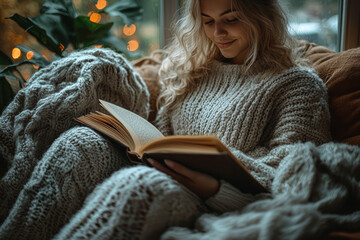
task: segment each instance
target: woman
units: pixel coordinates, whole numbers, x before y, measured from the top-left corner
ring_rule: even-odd
[[[202,135],[215,134],[249,170],[264,187],[271,192],[271,184],[278,165],[285,156],[290,152],[292,144],[309,141],[319,144],[330,141],[329,122],[329,113],[325,86],[311,69],[304,67],[305,61],[293,50],[294,44],[286,29],[287,25],[283,14],[277,0],[187,0],[183,16],[175,25],[176,34],[172,43],[168,48],[169,55],[162,65],[160,73],[161,82],[163,89],[159,97],[160,109],[154,124],[166,135]],[[55,238],[60,239],[84,238],[89,239],[150,239],[157,238],[170,226],[192,226],[196,218],[205,212],[218,213],[241,210],[245,205],[265,196],[253,196],[242,192],[223,180],[218,180],[203,173],[191,170],[170,160],[165,161],[167,168],[150,159],[154,168],[141,166],[131,167],[116,171],[93,191],[87,198],[83,206],[62,229]],[[80,132],[71,130],[64,134],[66,141],[73,141],[79,133],[85,142],[89,135],[83,127]],[[57,146],[65,145],[58,141]]]
[[[164,108],[157,117],[157,126],[166,134],[203,135],[216,134],[248,168],[265,187],[270,190],[273,173],[287,149],[286,145],[298,142],[312,141],[318,144],[329,141],[329,116],[327,104],[326,90],[321,81],[311,70],[300,66],[306,64],[305,60],[298,56],[292,49],[296,44],[286,31],[287,23],[276,0],[260,1],[230,1],[203,0],[199,1],[188,1],[186,11],[191,12],[179,21],[177,35],[169,49],[170,55],[162,67],[162,82],[164,90],[159,99]],[[189,170],[171,161],[167,161],[167,166],[179,174],[175,174],[156,162],[152,162],[155,167],[173,177],[203,198],[206,199],[218,192],[219,184],[214,178]],[[222,203],[218,210],[223,211],[240,208]],[[188,183],[181,175],[188,177],[192,183]],[[237,198],[228,191],[227,196]]]

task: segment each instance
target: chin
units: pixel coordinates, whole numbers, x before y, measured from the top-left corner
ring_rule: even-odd
[[[222,56],[225,58],[230,59],[235,58],[234,54],[226,54],[222,53]]]

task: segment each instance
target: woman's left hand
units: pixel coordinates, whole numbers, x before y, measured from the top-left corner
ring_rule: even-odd
[[[147,159],[150,164],[157,169],[167,174],[188,188],[200,197],[205,200],[210,197],[217,193],[219,186],[219,181],[213,177],[204,173],[192,170],[174,161],[168,160],[164,160],[167,167],[163,166],[162,164],[155,160],[151,159]]]

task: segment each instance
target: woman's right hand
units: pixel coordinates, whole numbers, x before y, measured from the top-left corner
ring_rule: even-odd
[[[216,194],[219,189],[220,184],[217,179],[207,174],[189,169],[183,165],[171,160],[164,160],[167,167],[163,166],[162,164],[155,160],[148,158],[148,162],[158,170],[167,174],[177,181],[185,186],[196,194],[204,200]]]

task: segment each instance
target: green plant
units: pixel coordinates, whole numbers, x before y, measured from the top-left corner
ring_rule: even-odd
[[[127,44],[121,39],[114,36],[110,30],[113,25],[111,21],[103,24],[91,22],[89,16],[80,16],[77,12],[73,5],[72,0],[46,0],[41,7],[39,16],[30,18],[24,17],[16,13],[8,18],[14,21],[21,27],[36,38],[40,44],[54,53],[53,58],[58,59],[69,55],[67,49],[71,44],[71,48],[76,50],[86,48],[95,45],[100,45],[111,48],[116,51],[124,54],[132,59],[135,55],[127,50]],[[40,54],[31,48],[21,45],[17,46],[23,53],[33,52],[33,57],[17,63],[15,63],[4,53],[0,49],[0,114],[15,95],[7,79],[18,81],[20,88],[24,86],[25,81],[18,67],[24,64],[32,64],[40,67],[39,69],[52,63],[46,59]],[[99,12],[107,15],[112,18],[117,17],[124,24],[130,24],[140,19],[142,15],[143,9],[137,4],[135,0],[118,0],[117,2],[105,8]],[[95,4],[98,0],[92,0]]]

